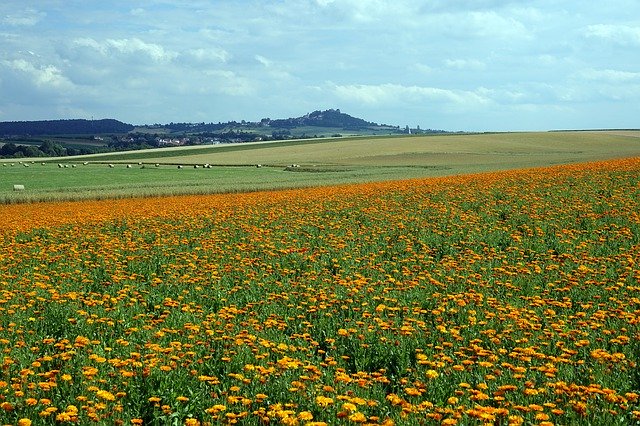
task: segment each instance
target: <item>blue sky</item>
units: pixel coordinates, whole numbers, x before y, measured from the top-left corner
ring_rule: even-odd
[[[347,0],[211,1],[5,0],[0,3],[0,121],[72,118],[113,118],[133,124],[180,122],[210,122],[295,117],[319,109],[335,108],[366,120],[395,125],[450,130],[488,131],[611,128],[640,128],[640,2],[636,0],[583,1],[407,0]]]

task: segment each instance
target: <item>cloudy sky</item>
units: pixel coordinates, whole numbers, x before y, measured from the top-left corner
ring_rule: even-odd
[[[449,130],[531,130],[605,128],[640,128],[640,0],[583,1],[459,0],[223,0],[219,1],[187,0],[3,0],[0,4],[0,121],[70,118],[113,118],[133,124],[180,122],[210,122],[295,117],[319,109],[338,108],[347,113],[376,123]]]

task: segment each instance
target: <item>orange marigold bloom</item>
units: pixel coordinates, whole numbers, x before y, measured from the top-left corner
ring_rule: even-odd
[[[313,419],[313,415],[311,412],[307,411],[302,411],[304,412],[300,412],[297,417],[300,420],[305,421],[309,421]]]
[[[321,396],[317,396],[316,399],[316,403],[321,406],[325,407],[334,403],[334,401],[332,398]]]
[[[367,418],[364,414],[360,412],[356,412],[348,416],[348,419],[353,422],[358,423],[362,423],[366,422]]]

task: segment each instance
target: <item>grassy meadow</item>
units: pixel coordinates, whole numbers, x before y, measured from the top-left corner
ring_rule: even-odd
[[[621,160],[469,175],[264,192],[1,205],[3,224],[0,234],[0,423],[15,425],[97,424],[102,425],[394,425],[640,425],[640,159]]]
[[[44,160],[21,160],[30,167],[26,167],[17,160],[0,160],[0,202],[6,203],[82,199],[95,199],[140,196],[241,192],[403,179],[463,174],[600,160],[614,158],[640,156],[640,132],[626,131],[574,132],[467,134],[427,136],[344,138],[170,148]],[[25,191],[13,192],[14,184],[25,185]],[[214,165],[210,169],[201,168],[205,164]],[[295,163],[299,168],[286,168]],[[58,168],[58,164],[68,167]]]

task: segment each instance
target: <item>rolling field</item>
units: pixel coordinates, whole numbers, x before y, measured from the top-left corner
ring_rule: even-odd
[[[0,422],[14,425],[106,424],[183,425],[247,424],[320,425],[640,425],[640,159],[621,160],[482,174],[266,192],[92,201],[1,205],[3,225],[0,235]]]
[[[506,133],[492,134],[329,139],[226,145],[171,148],[48,160],[44,166],[35,161],[26,168],[16,160],[0,160],[0,203],[163,195],[217,193],[290,188],[464,174],[498,170],[545,166],[635,156],[640,156],[640,132],[628,131],[589,132]],[[26,191],[13,192],[13,184],[25,185]],[[214,164],[211,169],[193,169],[194,165]],[[69,166],[76,164],[76,168],[57,168],[57,162]],[[293,163],[302,167],[287,169]],[[257,169],[257,163],[266,166]],[[115,164],[112,170],[107,163]],[[179,171],[177,165],[185,165]]]

